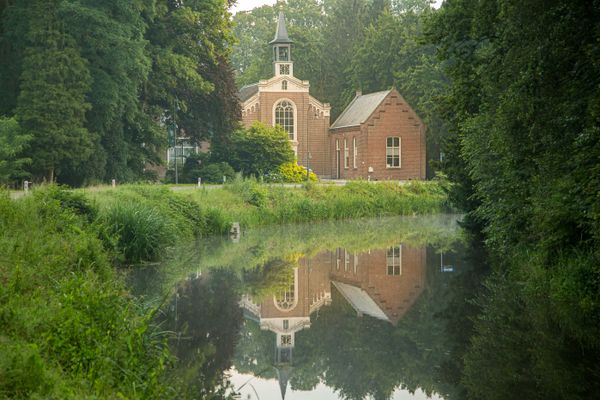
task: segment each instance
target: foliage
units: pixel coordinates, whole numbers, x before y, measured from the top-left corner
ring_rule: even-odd
[[[476,320],[476,334],[466,355],[464,382],[467,388],[467,398],[503,398],[516,391],[529,398],[587,398],[598,389],[595,385],[583,382],[597,382],[598,368],[588,362],[598,355],[597,331],[591,327],[600,315],[596,293],[600,290],[598,279],[598,203],[600,138],[598,134],[600,66],[598,62],[599,3],[583,1],[462,1],[445,2],[428,24],[428,37],[437,45],[451,83],[442,103],[450,134],[443,166],[453,184],[450,198],[469,213],[469,224],[482,230],[498,276],[488,282],[489,291],[482,299],[482,316]],[[526,342],[527,351],[514,351],[516,342]],[[492,365],[490,354],[502,354],[501,359]]]
[[[229,164],[225,162],[213,162],[214,157],[207,153],[200,153],[188,156],[183,167],[182,178],[182,182],[189,183],[196,183],[198,178],[200,177],[203,183],[223,183],[223,176],[228,180],[235,178],[235,172]]]
[[[144,204],[128,203],[116,204],[106,211],[104,219],[102,223],[107,226],[108,234],[112,236],[118,237],[118,252],[123,254],[124,258],[129,262],[136,263],[143,260],[154,261],[163,253],[164,249],[175,242],[175,234],[171,229],[168,219],[157,210]]]
[[[21,130],[17,121],[13,118],[0,118],[0,185],[5,185],[10,183],[17,179],[29,176],[23,168],[31,163],[31,159],[22,156],[24,150],[30,141],[32,136],[24,134]]]
[[[279,126],[269,127],[257,121],[249,128],[236,130],[231,139],[231,146],[228,161],[236,171],[242,171],[244,175],[262,176],[275,170],[281,165],[294,160],[294,154],[288,138],[288,134]]]
[[[0,102],[0,114],[16,118],[24,130],[35,138],[24,154],[34,161],[29,171],[36,180],[54,180],[76,186],[104,180],[135,181],[143,177],[146,164],[158,164],[167,142],[165,125],[176,124],[194,143],[215,137],[215,142],[224,143],[240,118],[232,72],[228,62],[231,26],[227,10],[229,0],[200,0],[181,2],[162,0],[124,2],[119,0],[93,1],[52,0],[42,1],[14,0],[0,5],[0,85],[6,89]]]
[[[272,174],[268,179],[273,182],[294,183],[302,183],[308,180],[314,182],[318,180],[317,176],[311,171],[309,172],[303,167],[294,162],[293,162],[280,165],[276,173]]]
[[[85,113],[91,108],[85,97],[90,88],[91,79],[88,69],[87,61],[82,57],[72,37],[59,27],[59,0],[51,1],[36,1],[31,8],[32,18],[24,52],[20,91],[17,102],[17,113],[19,122],[23,129],[32,134],[31,151],[27,153],[33,160],[33,169],[44,176],[48,182],[54,182],[55,176],[61,173],[61,167],[79,168],[91,156],[93,147],[93,135],[84,127]]]
[[[69,204],[55,198],[70,199],[54,187],[48,191],[38,190],[35,195],[16,201],[10,201],[4,192],[0,198],[0,278],[4,283],[0,288],[0,393],[6,398],[115,398],[121,396],[129,398],[170,398],[172,392],[168,385],[160,381],[168,359],[168,354],[145,315],[147,311],[140,308],[133,299],[127,296],[121,279],[109,264],[109,258],[95,226],[73,212],[74,197]]]

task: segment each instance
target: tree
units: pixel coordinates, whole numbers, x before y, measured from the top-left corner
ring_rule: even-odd
[[[230,150],[230,159],[228,161],[236,170],[241,171],[246,175],[256,175],[260,176],[276,170],[281,164],[294,161],[294,153],[288,139],[288,134],[279,126],[273,127],[269,127],[257,121],[249,129],[240,129],[235,132],[232,137],[232,144]]]
[[[86,60],[82,58],[71,36],[64,32],[62,24],[58,16],[59,0],[43,1],[33,2],[31,27],[28,36],[28,46],[25,51],[17,108],[17,113],[20,125],[33,136],[30,153],[34,170],[44,175],[47,181],[52,182],[60,175],[62,167],[66,165],[76,168],[88,160],[92,153],[93,136],[84,126],[86,112],[90,109],[90,105],[86,100],[86,94],[90,88],[91,81]]]
[[[430,162],[439,160],[441,143],[447,136],[447,127],[443,120],[439,101],[447,86],[447,79],[442,69],[442,63],[437,60],[434,46],[424,42],[423,28],[424,22],[430,15],[428,1],[421,1],[421,11],[412,11],[414,4],[400,14],[394,14],[387,10],[383,12],[375,23],[366,29],[365,36],[352,59],[352,73],[354,85],[367,93],[389,88],[395,86],[408,102],[423,119],[427,127],[427,152]],[[432,176],[433,172],[430,168],[427,175]]]
[[[32,137],[24,134],[21,130],[15,118],[0,118],[0,184],[9,184],[12,180],[28,176],[27,172],[23,168],[31,163],[31,159],[22,156],[23,152]]]

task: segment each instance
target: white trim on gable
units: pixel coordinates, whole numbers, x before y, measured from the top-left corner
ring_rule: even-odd
[[[308,93],[310,85],[308,81],[303,81],[296,78],[288,75],[284,76],[277,76],[267,80],[261,80],[258,85],[258,92],[276,92],[299,93]],[[288,81],[286,90],[282,90],[281,85],[281,81]]]

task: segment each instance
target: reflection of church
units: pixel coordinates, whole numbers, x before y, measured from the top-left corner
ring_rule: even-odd
[[[287,385],[288,375],[292,364],[296,333],[311,326],[310,316],[323,306],[331,303],[332,285],[354,309],[358,316],[370,316],[396,325],[418,298],[423,289],[426,271],[426,252],[424,248],[414,248],[402,245],[398,245],[385,249],[371,250],[365,253],[354,254],[340,248],[333,252],[323,252],[309,259],[301,259],[298,266],[294,268],[293,281],[288,289],[258,304],[249,296],[244,296],[241,301],[246,317],[259,323],[261,329],[276,333],[275,354],[275,362],[283,398]]]

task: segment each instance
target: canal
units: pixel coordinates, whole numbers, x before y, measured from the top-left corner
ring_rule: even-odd
[[[386,218],[261,229],[245,232],[238,238],[218,238],[175,248],[169,262],[159,267],[136,270],[129,279],[133,292],[149,305],[159,308],[156,322],[168,338],[175,355],[173,379],[191,395],[200,398],[234,398],[263,400],[290,399],[446,399],[457,395],[457,357],[469,335],[469,298],[479,283],[480,273],[464,243],[456,214],[435,216]]]

